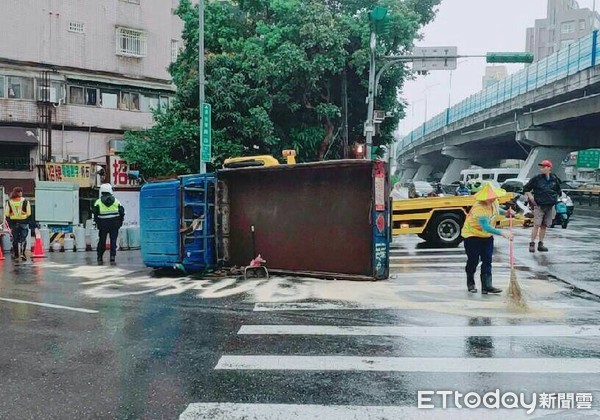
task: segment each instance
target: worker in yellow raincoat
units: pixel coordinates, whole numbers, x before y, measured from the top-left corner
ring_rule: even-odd
[[[506,195],[506,191],[499,188],[494,188],[490,182],[484,184],[480,191],[475,196],[476,202],[471,209],[463,225],[462,234],[467,258],[466,269],[468,292],[477,293],[474,277],[478,265],[481,260],[481,271],[480,275],[482,294],[495,294],[502,293],[501,289],[495,288],[492,284],[492,261],[494,246],[494,235],[499,235],[509,240],[513,239],[512,233],[496,229],[495,222],[499,215],[506,213],[499,206],[498,198]]]

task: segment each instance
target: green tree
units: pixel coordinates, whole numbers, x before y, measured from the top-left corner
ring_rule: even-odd
[[[292,148],[296,150],[300,161],[311,161],[341,157],[341,140],[342,108],[341,85],[345,73],[347,80],[350,143],[362,138],[366,109],[370,26],[368,16],[370,10],[377,4],[385,5],[389,10],[386,31],[378,35],[378,55],[404,54],[418,37],[420,28],[433,19],[438,0],[237,0],[207,2],[205,16],[206,96],[213,109],[212,132],[214,164],[219,166],[226,157],[263,153],[279,156],[282,150]],[[137,163],[147,176],[197,172],[199,159],[198,112],[198,9],[187,0],[181,0],[177,12],[184,22],[183,36],[185,47],[177,60],[169,69],[177,89],[176,99],[168,109],[155,111],[156,125],[149,130],[127,133],[126,159]],[[381,78],[376,108],[394,112],[394,116],[383,123],[375,142],[376,146],[392,142],[392,132],[403,115],[403,105],[398,100],[398,93],[410,72],[401,65],[390,70]]]

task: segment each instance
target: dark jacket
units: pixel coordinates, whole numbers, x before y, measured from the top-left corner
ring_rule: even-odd
[[[532,192],[536,203],[540,206],[545,206],[557,204],[559,196],[563,195],[560,187],[560,179],[555,174],[551,173],[548,180],[544,174],[539,174],[529,180],[529,181],[524,187],[524,192]]]
[[[105,229],[109,230],[121,227],[123,223],[125,213],[125,209],[119,202],[118,207],[118,216],[111,218],[107,219],[99,218],[100,212],[100,207],[97,203],[93,206],[92,211],[94,217],[94,221],[99,229]],[[116,199],[112,194],[104,193],[99,200],[106,206],[110,207],[115,203]]]

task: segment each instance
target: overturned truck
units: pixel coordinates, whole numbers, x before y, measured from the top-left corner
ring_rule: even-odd
[[[162,268],[181,267],[191,272],[245,266],[259,254],[267,261],[269,271],[284,274],[306,275],[326,278],[368,280],[388,278],[389,272],[389,242],[390,238],[387,169],[383,162],[359,160],[342,160],[305,164],[234,168],[219,170],[214,174],[181,176],[177,179],[146,184],[142,187],[140,199],[142,254],[144,262],[149,267]]]

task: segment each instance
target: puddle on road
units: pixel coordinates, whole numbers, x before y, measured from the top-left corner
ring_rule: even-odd
[[[572,306],[567,303],[572,301],[564,296],[565,288],[553,283],[533,278],[520,280],[529,306],[525,309],[511,306],[506,296],[484,296],[467,294],[461,277],[449,278],[441,275],[438,279],[418,278],[410,281],[405,278],[374,282],[344,281],[286,277],[276,276],[268,280],[260,279],[244,280],[240,278],[207,278],[197,279],[187,276],[159,277],[148,271],[133,271],[111,266],[74,266],[47,262],[43,264],[47,269],[60,271],[61,275],[80,280],[82,287],[81,293],[89,297],[106,299],[145,294],[154,294],[158,296],[178,295],[185,292],[194,294],[201,299],[217,299],[241,295],[247,303],[333,302],[342,309],[346,307],[350,309],[392,309],[433,312],[474,317],[490,317],[532,319],[549,319],[565,317]],[[499,282],[500,287],[505,286]]]

